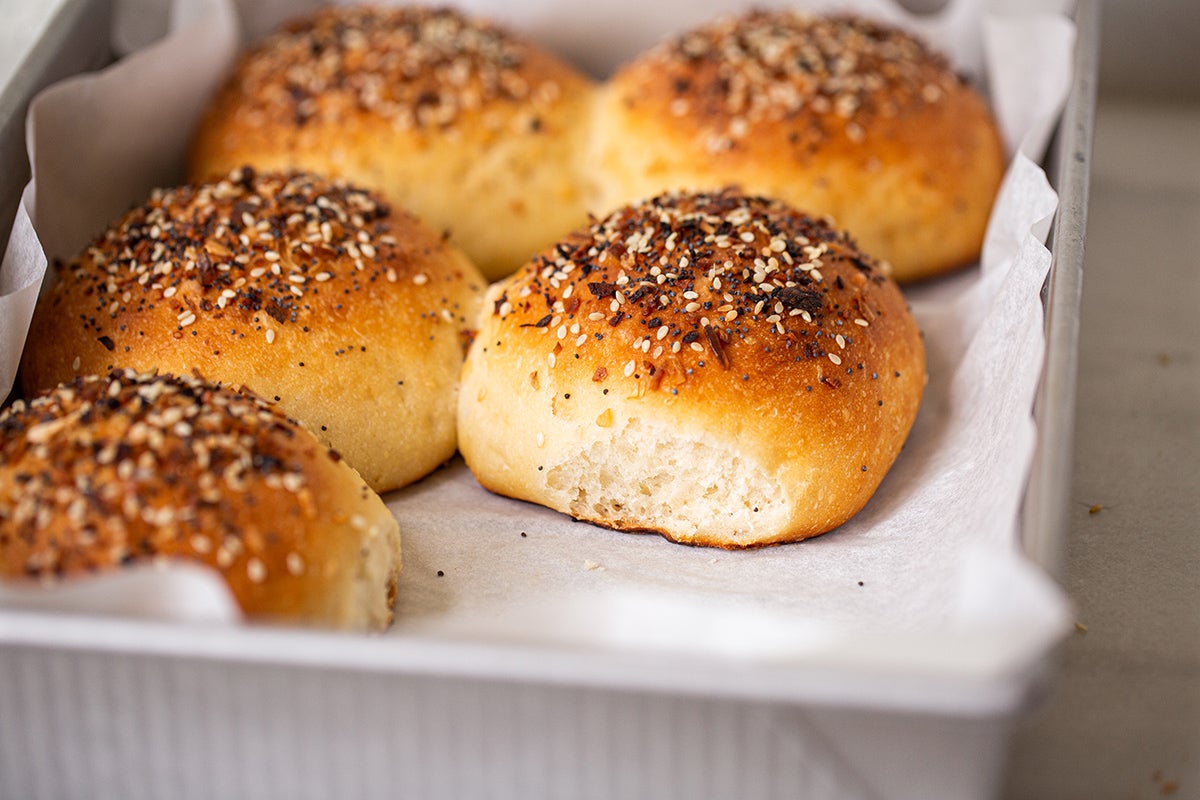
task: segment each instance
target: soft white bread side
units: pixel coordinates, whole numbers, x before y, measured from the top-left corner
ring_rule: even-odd
[[[51,581],[151,559],[186,559],[218,568],[244,611],[252,617],[355,629],[380,629],[390,624],[401,561],[399,525],[381,501],[343,460],[263,400],[193,378],[115,371],[106,377],[87,375],[0,413],[0,576]]]
[[[925,383],[924,352],[919,332],[895,283],[843,233],[777,202],[730,192],[668,194],[625,208],[571,235],[489,290],[476,338],[465,363],[459,410],[460,451],[481,484],[494,492],[548,506],[581,519],[624,530],[655,531],[675,541],[734,548],[798,540],[825,532],[845,522],[869,500],[896,458],[914,420]]]
[[[116,367],[199,375],[227,385],[247,387],[270,400],[342,454],[374,489],[384,492],[420,478],[450,458],[456,450],[454,414],[463,353],[486,281],[461,253],[410,215],[392,211],[372,194],[346,184],[302,173],[260,174],[246,168],[218,182],[157,191],[147,203],[129,212],[59,273],[57,282],[38,303],[20,370],[26,395],[85,374],[105,374]]]
[[[445,8],[332,6],[282,28],[246,54],[213,99],[195,137],[188,170],[192,180],[210,179],[246,163],[261,169],[299,168],[343,177],[380,192],[389,201],[416,214],[437,231],[446,230],[490,279],[509,273],[568,230],[586,222],[585,178],[579,161],[594,93],[594,83],[548,51],[491,23]]]
[[[903,283],[936,275],[977,261],[990,211],[1004,171],[1005,157],[998,130],[983,99],[953,72],[945,60],[906,32],[853,16],[813,16],[791,11],[756,11],[711,22],[669,40],[623,67],[603,89],[595,117],[595,166],[601,194],[598,208],[607,209],[670,189],[710,190],[732,185],[777,198],[815,214],[830,214],[867,252],[892,264],[894,277]]]

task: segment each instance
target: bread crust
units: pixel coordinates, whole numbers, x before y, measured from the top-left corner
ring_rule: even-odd
[[[1004,171],[1005,156],[998,130],[983,99],[950,69],[946,61],[908,33],[855,16],[812,16],[796,11],[759,11],[713,21],[673,38],[622,68],[604,88],[597,110],[596,153],[603,207],[614,207],[670,188],[712,189],[730,185],[774,197],[814,213],[831,215],[839,226],[852,232],[865,250],[892,264],[894,278],[905,283],[941,274],[977,260],[991,207]]]
[[[264,400],[192,378],[117,370],[106,376],[82,376],[28,402],[18,401],[0,415],[0,576],[51,581],[152,560],[182,559],[208,565],[220,571],[243,610],[252,617],[361,629],[378,629],[390,624],[400,562],[399,526],[379,498],[343,460]]]
[[[865,505],[896,458],[916,415],[925,382],[924,353],[919,331],[896,284],[845,234],[772,200],[726,191],[715,193],[670,193],[624,208],[565,239],[489,290],[475,341],[466,359],[459,410],[460,451],[481,484],[494,492],[539,503],[588,521],[623,530],[656,531],[675,541],[734,548],[799,540],[836,528]]]
[[[244,56],[212,100],[194,138],[189,159],[191,180],[207,179],[248,163],[261,169],[298,168],[343,177],[381,192],[390,202],[414,213],[436,230],[446,230],[490,279],[509,273],[561,234],[586,221],[588,189],[579,161],[594,91],[593,82],[546,50],[491,23],[445,8],[347,6],[326,8],[282,28]]]
[[[75,259],[59,270],[58,280],[37,305],[21,367],[22,384],[27,396],[84,374],[104,374],[117,367],[191,374],[260,393],[341,453],[375,490],[386,491],[420,478],[450,458],[456,448],[454,410],[463,353],[485,282],[465,256],[409,215],[392,211],[367,191],[302,173],[258,173],[246,168],[219,182],[158,191],[147,203],[128,213]]]

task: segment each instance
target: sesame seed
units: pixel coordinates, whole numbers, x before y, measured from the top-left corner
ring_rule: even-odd
[[[413,276],[413,283],[419,286],[428,283],[428,276],[423,273],[419,273]]]
[[[636,364],[635,361],[631,360],[624,366],[624,374],[627,378],[632,375],[636,368]]]
[[[272,344],[275,340],[276,336],[275,331],[272,329],[268,328],[265,333],[265,337],[268,344]]]
[[[288,571],[291,575],[299,577],[304,574],[305,570],[304,560],[298,553],[293,551],[288,553],[286,557],[286,566]]]
[[[854,319],[854,324],[863,327],[868,327],[869,323],[866,319],[859,318]]]
[[[251,582],[256,583],[262,583],[266,577],[266,568],[262,561],[256,557],[250,557],[247,561],[246,567],[247,575]]]
[[[828,357],[831,362],[836,365],[840,365],[842,363],[841,358],[837,355],[833,353],[827,353]]]

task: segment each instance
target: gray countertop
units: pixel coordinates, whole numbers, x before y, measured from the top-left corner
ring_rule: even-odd
[[[1014,744],[1005,796],[1017,800],[1126,800],[1161,797],[1200,798],[1200,314],[1200,106],[1131,103],[1101,99],[1097,112],[1083,288],[1070,530],[1067,545],[1066,587],[1076,607],[1079,630],[1063,647],[1060,667],[1044,700],[1020,726]]]

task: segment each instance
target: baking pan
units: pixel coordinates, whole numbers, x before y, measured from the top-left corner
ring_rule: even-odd
[[[688,651],[589,648],[414,633],[387,639],[255,626],[185,625],[146,619],[0,609],[0,767],[1,797],[531,797],[640,797],[985,798],[997,793],[1012,725],[1052,663],[1050,650],[1019,671],[979,668],[929,671],[921,659],[922,640],[897,635],[894,659],[715,661]],[[1071,91],[1046,166],[1060,199],[1050,237],[1051,266],[1044,293],[1046,343],[1043,373],[1033,408],[1039,439],[1022,505],[1021,540],[1026,553],[1052,576],[1060,571],[1066,529],[1079,303],[1098,42],[1099,3],[1084,0],[1073,11],[1077,30]],[[15,144],[18,117],[32,93],[53,78],[89,67],[85,53],[108,55],[109,3],[64,3],[31,59],[4,88],[0,131]],[[0,200],[14,208],[28,171],[5,170]]]

